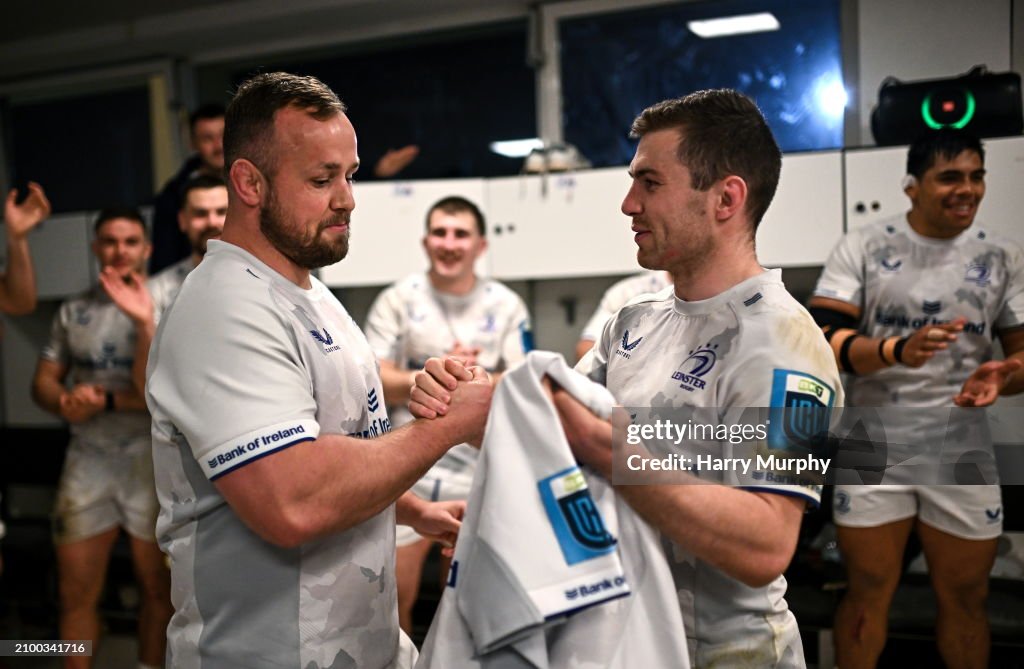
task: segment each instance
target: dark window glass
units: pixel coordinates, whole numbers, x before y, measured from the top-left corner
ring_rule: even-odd
[[[842,103],[835,104],[835,95],[841,94],[839,0],[788,0],[779,3],[762,0],[717,0],[713,2],[686,3],[561,20],[559,27],[565,137],[597,166],[624,165],[631,160],[636,144],[627,135],[634,116],[652,103],[707,88],[734,88],[752,97],[762,109],[783,151],[817,150],[842,147]],[[687,29],[688,21],[771,11],[781,26],[777,31],[703,39]]]
[[[438,34],[377,45],[348,47],[349,54],[328,57],[282,60],[243,69],[236,67],[228,74],[232,89],[253,72],[283,70],[297,74],[312,75],[327,83],[346,104],[358,137],[362,167],[356,179],[372,178],[373,165],[389,149],[416,143],[422,150],[414,162],[397,176],[401,179],[498,176],[518,173],[523,160],[504,157],[489,151],[490,141],[536,137],[534,72],[526,63],[526,22],[475,29],[472,33]],[[210,78],[215,72],[200,73],[202,90],[213,90]]]
[[[116,204],[138,206],[150,200],[153,193],[153,182],[148,89],[143,87],[79,97],[8,106],[7,115],[10,120],[6,144],[10,149],[13,181],[19,184],[32,180],[42,184],[56,212],[92,210]]]

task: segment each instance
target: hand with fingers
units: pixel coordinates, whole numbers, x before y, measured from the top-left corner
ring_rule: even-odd
[[[115,268],[109,266],[104,268],[100,274],[99,280],[104,290],[121,310],[135,323],[147,323],[153,320],[154,314],[153,302],[143,277],[137,272],[132,272],[126,276],[122,276]]]
[[[88,420],[105,409],[106,403],[106,395],[105,390],[102,386],[93,384],[78,384],[69,391],[62,394],[60,398],[60,415],[70,423],[79,423]]]
[[[16,203],[17,190],[13,189],[9,192],[5,202],[4,219],[8,234],[11,239],[21,239],[32,229],[50,215],[52,208],[41,186],[33,181],[28,183],[28,194],[20,205]]]
[[[440,543],[442,547],[442,554],[448,557],[453,557],[455,544],[465,511],[467,503],[463,500],[452,501],[425,502],[420,509],[420,516],[409,521],[410,526],[424,538]]]
[[[945,350],[955,341],[967,322],[965,318],[959,317],[948,323],[938,324],[928,324],[918,329],[907,338],[899,357],[902,364],[914,368],[920,367],[933,357],[937,352]]]
[[[953,397],[954,404],[960,407],[985,407],[994,403],[1003,389],[1007,386],[1012,375],[1024,368],[1024,362],[1015,358],[1004,360],[989,361],[979,366],[965,382],[959,394]]]
[[[433,419],[442,419],[450,421],[453,434],[459,441],[476,445],[481,442],[493,391],[493,387],[490,377],[483,368],[476,366],[468,367],[455,358],[429,358],[422,371],[416,373],[410,395],[409,410],[416,418]]]

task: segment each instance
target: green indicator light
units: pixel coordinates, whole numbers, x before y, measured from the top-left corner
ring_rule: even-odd
[[[932,115],[930,109],[930,105],[932,97],[932,93],[927,94],[922,103],[921,110],[922,119],[929,128],[936,130],[946,127],[952,127],[958,129],[964,128],[972,119],[975,113],[976,107],[976,99],[969,90],[963,89],[966,103],[966,108],[964,113],[960,119],[954,122],[947,124],[943,124],[936,121]]]

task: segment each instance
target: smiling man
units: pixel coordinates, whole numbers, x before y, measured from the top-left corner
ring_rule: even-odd
[[[749,407],[840,406],[843,398],[835,362],[812,317],[785,291],[779,270],[764,270],[755,253],[755,232],[774,195],[781,168],[781,154],[767,123],[753,101],[734,90],[705,90],[650,106],[635,119],[631,133],[640,140],[630,168],[632,183],[620,209],[631,218],[640,266],[672,273],[673,286],[632,301],[607,322],[597,343],[575,368],[608,388],[623,407],[651,407],[653,412],[690,407],[724,411]],[[820,499],[820,485],[792,480],[792,485],[770,485],[753,478],[734,486],[712,473],[707,486],[683,472],[671,480],[693,484],[616,485],[616,492],[662,535],[686,629],[693,667],[766,667],[797,668],[805,666],[798,625],[785,600],[786,582],[782,575],[794,553],[804,508]],[[576,459],[611,480],[613,429],[562,390],[554,396]],[[442,408],[436,387],[451,388],[465,374],[449,361],[431,360],[412,393],[414,415],[428,417]]]
[[[500,282],[478,278],[474,265],[487,248],[485,216],[473,202],[455,195],[436,202],[427,213],[423,245],[429,261],[429,271],[410,275],[382,292],[369,311],[366,328],[367,339],[380,361],[385,400],[396,426],[412,420],[406,407],[414,375],[429,357],[448,354],[464,360],[466,365],[478,365],[495,374],[521,361],[532,346],[527,308],[519,296]],[[412,490],[421,498],[435,500],[467,500],[479,451],[464,443],[450,450]],[[432,543],[405,526],[398,529],[397,572],[400,620],[404,630],[411,631],[412,611],[418,594],[423,564]],[[442,576],[447,573],[446,560],[442,560]]]
[[[841,368],[851,375],[848,385],[849,406],[927,408],[989,405],[1000,396],[1024,390],[1024,374],[1019,374],[1024,356],[1024,256],[1019,246],[973,224],[985,191],[984,151],[978,139],[962,131],[945,129],[925,136],[909,148],[904,186],[912,206],[907,213],[852,230],[832,252],[809,306],[824,330]],[[850,585],[837,613],[834,635],[840,667],[873,667],[885,644],[889,604],[901,577],[903,552],[910,532],[915,530],[921,540],[938,601],[937,635],[940,653],[948,666],[987,667],[989,635],[985,604],[988,581],[1002,524],[1000,492],[998,485],[917,485],[925,481],[896,480],[895,485],[837,486],[834,513]],[[936,412],[906,411],[900,424],[883,425],[887,443],[921,449],[946,442],[948,430],[965,430],[984,417],[976,412],[953,414],[936,425]],[[993,338],[999,336],[1007,361],[992,361]],[[968,445],[992,453],[990,438]]]
[[[102,269],[100,287],[62,304],[54,320],[48,344],[43,348],[33,382],[33,396],[38,405],[70,423],[71,437],[57,495],[54,524],[60,595],[60,630],[62,640],[98,639],[102,627],[96,610],[112,548],[122,526],[129,535],[135,571],[141,585],[142,603],[139,618],[139,657],[143,667],[160,667],[164,654],[164,632],[170,613],[168,574],[154,535],[157,510],[151,452],[150,421],[142,395],[136,391],[132,376],[138,326],[111,298],[111,293],[128,284],[145,292],[141,278],[151,248],[140,212],[133,209],[107,209],[98,215],[92,249]],[[88,667],[91,658],[69,658],[68,666]]]
[[[405,493],[452,445],[481,437],[491,386],[484,373],[452,395],[452,410],[440,421],[418,421],[391,432],[375,356],[345,308],[310,271],[339,261],[347,254],[355,200],[351,181],[359,165],[355,132],[337,95],[316,78],[271,72],[243,82],[227,110],[224,144],[230,201],[221,239],[209,241],[206,255],[162,317],[149,359],[147,397],[153,416],[154,456],[160,507],[157,535],[172,564],[174,616],[168,629],[168,665],[178,667],[382,668],[411,666],[416,650],[398,627],[394,547],[396,518],[426,536],[454,541],[462,504],[425,502]]]

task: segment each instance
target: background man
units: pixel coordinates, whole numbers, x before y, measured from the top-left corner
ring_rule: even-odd
[[[441,421],[419,421],[391,432],[376,361],[363,335],[342,306],[309,271],[338,261],[347,254],[353,199],[352,178],[359,164],[355,132],[337,95],[315,78],[276,73],[257,75],[241,85],[226,114],[225,154],[229,169],[229,206],[221,240],[211,241],[206,255],[162,317],[149,361],[147,396],[154,418],[154,453],[161,510],[157,531],[172,563],[174,616],[168,630],[169,662],[178,668],[210,662],[227,667],[410,667],[415,649],[398,628],[394,567],[395,519],[430,537],[454,540],[462,503],[428,503],[405,493],[451,445],[480,438],[491,387],[483,372],[451,394],[451,409]]]
[[[59,485],[54,520],[60,596],[60,638],[68,640],[99,639],[100,625],[96,609],[110,555],[121,526],[127,531],[142,598],[139,620],[139,658],[144,667],[163,666],[165,628],[170,617],[169,576],[154,536],[157,507],[154,487],[149,416],[141,396],[135,391],[131,375],[136,334],[131,321],[107,295],[111,286],[127,283],[140,285],[150,246],[141,214],[131,209],[111,209],[101,212],[96,223],[93,251],[102,268],[101,288],[62,304],[54,320],[49,343],[43,348],[33,382],[33,397],[39,405],[71,423],[71,439]],[[90,657],[68,658],[67,666],[88,666]]]
[[[633,181],[621,208],[631,218],[640,266],[672,272],[675,287],[623,308],[606,326],[599,342],[576,368],[607,387],[624,407],[737,409],[815,403],[825,409],[842,403],[838,372],[830,351],[810,315],[785,291],[779,270],[766,271],[758,264],[754,248],[755,230],[775,193],[782,157],[766,122],[752,101],[733,90],[712,90],[658,103],[639,114],[631,131],[641,139],[629,171]],[[640,515],[663,533],[695,667],[724,666],[801,667],[805,664],[797,624],[784,599],[786,584],[782,574],[793,556],[804,506],[818,501],[821,486],[757,484],[756,477],[747,488],[718,485],[626,485],[615,488]],[[612,473],[612,428],[562,390],[554,396],[576,457],[607,479]],[[467,375],[450,360],[430,360],[411,395],[413,414],[427,418],[443,407],[436,391]],[[678,371],[685,378],[700,374],[701,384],[680,383]],[[768,438],[781,438],[777,424]]]
[[[186,182],[198,175],[220,177],[224,168],[223,136],[224,132],[224,107],[218,104],[207,104],[196,109],[189,117],[190,141],[195,154],[188,158],[176,175],[170,179],[154,200],[153,237],[154,248],[150,264],[151,275],[161,270],[190,255],[192,249],[188,239],[178,225],[178,214],[182,200],[183,188]]]
[[[597,308],[585,324],[575,350],[577,360],[581,359],[594,345],[599,338],[606,322],[631,300],[639,295],[657,292],[672,284],[671,276],[667,272],[655,270],[649,270],[621,280],[609,287],[603,295]]]
[[[1024,260],[1020,247],[972,225],[985,190],[984,152],[979,140],[961,131],[946,129],[927,135],[910,146],[904,190],[912,202],[908,213],[850,231],[831,254],[810,304],[843,370],[850,374],[849,399],[850,406],[907,407],[988,406],[1000,395],[1024,390],[1024,374],[1017,374],[1024,358]],[[987,667],[990,640],[984,601],[1002,522],[999,486],[882,485],[836,487],[834,512],[840,546],[847,568],[849,587],[836,615],[835,640],[840,667],[874,667],[885,643],[888,608],[901,576],[903,550],[912,528],[920,537],[938,602],[937,634],[940,653],[949,667]],[[943,444],[949,430],[983,416],[956,414],[936,425],[934,411],[901,414],[902,422],[883,426],[889,444]],[[991,362],[993,335],[998,335],[1008,360]],[[920,318],[928,323],[915,330],[909,324]],[[991,441],[969,445],[991,451]]]
[[[490,372],[499,372],[521,361],[531,346],[528,313],[524,302],[511,290],[497,281],[481,279],[475,275],[474,264],[487,248],[484,216],[476,205],[462,197],[454,196],[442,199],[428,210],[423,244],[430,264],[428,272],[413,274],[384,290],[373,304],[367,318],[366,337],[380,362],[380,375],[393,424],[401,425],[413,419],[406,408],[414,375],[430,357],[447,354],[462,358],[467,366],[479,365]],[[466,443],[449,450],[412,490],[422,498],[433,500],[465,500],[468,496],[479,451]],[[423,564],[432,542],[423,539],[406,526],[398,529],[397,572],[400,621],[403,629],[411,633],[412,611],[418,594]],[[447,572],[447,562],[442,559],[442,579]]]

